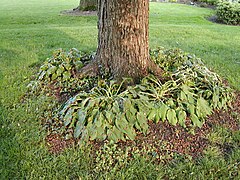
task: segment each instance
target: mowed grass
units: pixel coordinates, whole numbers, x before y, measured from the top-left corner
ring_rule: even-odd
[[[225,179],[232,176],[239,168],[240,152],[236,149],[226,158],[218,154],[215,146],[206,152],[206,156],[196,163],[189,160],[178,160],[166,166],[154,164],[144,159],[140,158],[134,160],[117,172],[102,172],[98,174],[92,173],[93,161],[90,152],[72,148],[59,155],[51,155],[48,151],[44,139],[47,133],[42,130],[40,116],[45,106],[48,106],[48,99],[36,99],[29,102],[21,103],[21,98],[26,91],[26,86],[35,71],[34,66],[43,62],[47,57],[51,56],[53,50],[60,48],[67,49],[74,47],[84,51],[95,51],[97,46],[97,17],[93,16],[89,17],[65,16],[60,15],[59,11],[75,8],[78,4],[78,0],[0,0],[0,139],[0,179],[108,179],[155,179],[165,177],[181,179],[185,178],[192,179],[212,179],[221,178]],[[152,48],[159,46],[171,48],[177,47],[203,58],[208,67],[219,73],[223,78],[227,79],[236,90],[240,90],[240,27],[220,25],[209,22],[204,18],[214,13],[212,10],[177,4],[167,4],[151,3],[150,14],[150,44]],[[239,143],[239,132],[233,135],[222,135],[223,140],[230,136]],[[222,131],[215,132],[221,134]]]

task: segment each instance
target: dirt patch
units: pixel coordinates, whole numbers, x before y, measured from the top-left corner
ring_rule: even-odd
[[[68,148],[74,145],[74,141],[73,139],[67,140],[66,140],[58,134],[51,134],[47,136],[46,139],[45,139],[50,153],[57,154],[61,153],[61,152],[67,148]]]
[[[97,15],[97,11],[80,11],[80,10],[76,8],[76,9],[69,10],[65,10],[60,12],[61,15],[76,16],[95,16]]]
[[[226,111],[215,111],[212,115],[207,118],[205,123],[202,128],[196,128],[194,134],[179,126],[173,126],[166,122],[153,123],[152,121],[149,121],[149,132],[147,136],[139,133],[134,141],[120,141],[117,146],[124,150],[126,147],[130,147],[132,149],[136,149],[136,147],[140,150],[147,147],[154,149],[154,153],[161,157],[166,156],[171,158],[174,154],[186,156],[190,155],[191,157],[196,158],[202,155],[203,151],[209,144],[209,142],[206,137],[213,129],[214,126],[219,125],[227,128],[232,131],[238,131],[240,128],[237,115],[238,117],[240,114],[240,93],[237,93],[235,100],[233,104],[233,108]],[[61,152],[75,143],[73,139],[69,140],[64,140],[64,138],[59,135],[49,135],[46,139],[49,149],[51,153],[57,154]],[[100,150],[103,146],[106,141],[92,141],[91,143],[95,151]],[[161,159],[155,159],[159,162],[164,161],[160,158]],[[190,123],[190,119],[186,121]]]

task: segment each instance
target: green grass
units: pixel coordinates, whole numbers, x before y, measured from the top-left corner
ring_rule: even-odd
[[[117,172],[102,172],[97,175],[92,174],[93,163],[89,152],[77,149],[70,149],[58,156],[52,155],[48,153],[44,139],[46,134],[42,129],[39,116],[43,110],[44,106],[48,106],[48,99],[39,99],[24,103],[20,103],[20,99],[24,95],[29,78],[34,72],[33,65],[42,63],[57,48],[69,49],[75,47],[84,51],[95,51],[97,46],[97,17],[76,17],[58,15],[60,11],[73,8],[78,5],[78,0],[0,0],[0,7],[0,179],[77,179],[81,177],[85,179],[121,179],[156,179],[160,177],[198,179],[211,179],[220,178],[225,179],[236,173],[239,167],[240,152],[237,148],[226,158],[216,152],[216,148],[211,148],[206,152],[206,156],[197,163],[191,161],[178,159],[168,166],[156,165],[142,158],[137,158],[133,161],[128,162],[128,166],[122,168]],[[229,81],[231,86],[240,91],[240,27],[227,26],[215,24],[207,21],[205,17],[213,14],[212,10],[177,4],[161,4],[151,3],[150,14],[150,46],[153,48],[160,45],[166,47],[177,47],[189,52],[194,53],[199,57],[203,58],[207,65]],[[227,142],[229,134],[219,128],[208,137],[222,142]],[[235,145],[239,145],[239,132],[231,136]]]
[[[203,59],[206,64],[212,69],[230,82],[232,86],[239,90],[240,88],[240,27],[229,26],[217,24],[207,21],[205,18],[213,14],[213,10],[183,5],[174,5],[164,4],[158,5],[152,3],[150,11],[150,46],[153,48],[159,45],[166,47],[175,47],[183,49],[185,51],[195,54]]]

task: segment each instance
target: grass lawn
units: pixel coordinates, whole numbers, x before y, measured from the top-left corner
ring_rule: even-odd
[[[60,11],[75,8],[78,4],[78,0],[0,0],[0,7],[0,179],[108,179],[155,179],[165,177],[181,179],[185,178],[190,179],[227,179],[231,176],[240,178],[240,174],[236,174],[240,166],[240,150],[236,147],[227,158],[210,148],[209,153],[197,162],[189,160],[180,160],[168,165],[156,165],[142,158],[137,158],[119,171],[102,172],[98,174],[92,173],[93,162],[88,150],[70,149],[57,156],[49,153],[44,140],[46,133],[42,129],[39,115],[48,104],[46,99],[36,99],[28,103],[19,103],[26,90],[26,86],[29,82],[29,78],[34,74],[34,65],[42,63],[47,57],[51,56],[53,50],[60,48],[67,49],[74,47],[83,51],[95,51],[97,46],[97,17],[93,16],[89,17],[67,16],[58,15]],[[159,46],[171,48],[177,47],[201,57],[208,67],[212,69],[226,79],[234,89],[240,90],[240,26],[236,27],[216,24],[209,22],[204,18],[213,14],[213,10],[178,4],[170,4],[150,3],[150,44],[152,48]],[[221,141],[234,142],[235,146],[239,147],[240,135],[238,131],[234,134],[227,133],[219,127],[210,137],[220,137]]]

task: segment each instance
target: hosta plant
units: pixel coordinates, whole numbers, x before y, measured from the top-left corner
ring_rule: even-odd
[[[81,137],[82,140],[86,140],[88,139],[92,140],[99,139],[103,140],[107,138],[114,141],[129,139],[134,139],[136,135],[136,129],[144,133],[147,133],[148,127],[147,123],[146,114],[142,109],[143,103],[145,103],[145,99],[137,99],[137,100],[128,98],[129,91],[125,90],[121,92],[122,84],[118,85],[113,81],[108,82],[106,81],[100,81],[99,86],[94,88],[88,93],[84,92],[80,93],[69,100],[65,105],[60,112],[59,117],[63,122],[65,128],[70,129],[72,128],[74,133],[73,134],[75,138]]]
[[[91,60],[93,56],[92,54],[88,54],[81,52],[74,48],[67,52],[61,49],[56,50],[53,54],[52,57],[47,59],[40,68],[37,76],[35,80],[31,82],[28,86],[30,90],[35,93],[38,93],[42,91],[46,92],[61,91],[58,93],[66,93],[73,94],[81,90],[91,89],[95,80],[94,78],[88,78],[80,79],[78,76],[78,71],[86,64]]]
[[[123,86],[127,80],[125,79],[120,85],[113,81],[105,80],[99,80],[98,85],[88,92],[81,92],[66,102],[57,116],[62,122],[64,131],[69,134],[84,141],[98,139],[102,140],[107,139],[117,142],[119,140],[134,139],[137,133],[143,133],[147,134],[148,130],[148,119],[155,122],[166,121],[173,125],[179,124],[184,127],[201,127],[208,115],[212,114],[215,109],[228,108],[233,97],[233,91],[224,85],[220,77],[206,68],[200,59],[176,49],[174,50],[167,50],[159,48],[150,52],[152,60],[165,70],[164,80],[158,80],[155,76],[150,75],[141,80],[139,84],[127,87]],[[190,123],[186,121],[189,119]]]

